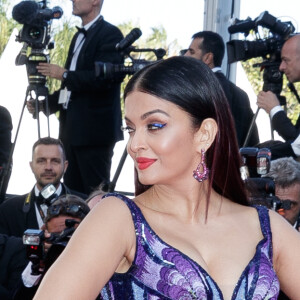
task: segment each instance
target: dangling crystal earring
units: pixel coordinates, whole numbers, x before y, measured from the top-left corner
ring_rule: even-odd
[[[193,171],[193,176],[197,181],[201,182],[207,179],[208,178],[209,170],[206,165],[205,160],[205,150],[203,149],[201,149],[201,161],[197,167],[196,170]],[[200,169],[202,166],[202,174],[200,170]]]

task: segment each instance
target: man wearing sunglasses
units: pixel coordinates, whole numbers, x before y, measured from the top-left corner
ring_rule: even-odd
[[[85,199],[86,195],[70,190],[67,186],[62,183],[61,180],[68,166],[68,162],[65,155],[64,147],[60,140],[49,137],[39,139],[33,146],[32,155],[32,160],[30,164],[31,169],[36,179],[36,183],[32,190],[28,194],[17,196],[7,200],[0,205],[0,233],[6,234],[12,236],[22,237],[25,230],[29,228],[35,229],[39,229],[44,225],[44,221],[48,206],[60,195],[73,194]]]
[[[33,298],[42,278],[52,264],[62,252],[71,236],[79,224],[85,217],[89,213],[90,209],[84,200],[74,195],[64,195],[55,200],[52,205],[49,206],[46,217],[45,216],[43,251],[43,258],[34,264],[30,262],[22,273],[22,279],[19,287],[14,296],[14,300],[28,300]],[[36,275],[33,275],[33,270]]]
[[[284,157],[271,161],[271,167],[269,172],[266,176],[274,178],[275,182],[275,194],[282,202],[286,202],[287,205],[284,205],[284,207],[288,206],[290,209],[282,209],[279,211],[281,215],[299,231],[300,231],[300,163],[295,160],[291,157]]]

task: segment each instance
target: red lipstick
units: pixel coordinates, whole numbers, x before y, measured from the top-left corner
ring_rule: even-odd
[[[145,169],[152,165],[156,160],[157,159],[151,159],[143,157],[138,157],[137,159],[136,157],[137,164],[138,162],[138,167],[140,170],[144,170]]]

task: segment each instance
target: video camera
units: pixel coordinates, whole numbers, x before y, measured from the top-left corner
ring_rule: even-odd
[[[23,43],[23,47],[15,59],[15,63],[17,66],[26,64],[28,80],[29,84],[27,88],[24,104],[24,108],[27,101],[35,102],[35,109],[36,113],[32,117],[37,119],[38,129],[38,137],[40,137],[40,131],[39,112],[43,109],[48,121],[48,136],[50,136],[48,97],[48,88],[46,85],[46,77],[37,71],[37,65],[40,63],[49,63],[50,61],[48,49],[54,49],[54,43],[49,41],[51,37],[50,35],[52,20],[61,18],[63,12],[61,8],[57,6],[51,9],[47,7],[47,0],[43,0],[38,2],[29,0],[24,0],[13,7],[12,16],[19,23],[24,25],[16,37],[16,41]],[[29,46],[31,48],[31,52],[27,51]],[[19,123],[20,124],[23,113],[23,110]]]
[[[149,48],[138,49],[131,45],[143,34],[139,28],[134,28],[126,37],[114,46],[114,50],[118,51],[126,58],[130,60],[127,64],[118,64],[106,63],[99,61],[95,63],[95,69],[96,77],[100,77],[104,79],[113,79],[124,78],[124,76],[133,74],[140,70],[147,65],[152,64],[162,59],[166,55],[166,51],[161,48],[157,49],[153,49]],[[136,59],[133,57],[133,53],[141,53],[144,52],[151,52],[155,54],[157,60],[151,61],[143,59]]]
[[[45,0],[38,2],[27,0],[21,2],[13,7],[12,15],[15,20],[19,23],[24,25],[16,39],[19,42],[25,42],[31,47],[35,49],[42,49],[46,48],[50,40],[50,28],[52,19],[59,19],[63,14],[62,9],[58,6],[51,9],[47,7],[47,1]]]
[[[26,64],[29,84],[28,92],[35,90],[38,99],[39,96],[47,97],[48,93],[48,89],[45,87],[46,81],[46,77],[41,74],[37,71],[36,67],[40,62],[49,63],[49,54],[44,51],[47,49],[51,49],[55,46],[50,41],[51,35],[50,35],[52,20],[61,18],[63,12],[61,8],[57,6],[51,9],[47,7],[47,0],[44,0],[39,2],[27,0],[24,0],[13,7],[12,14],[13,18],[19,23],[24,25],[16,37],[16,41],[23,42],[23,47],[17,56],[15,61],[16,65],[22,65]],[[27,56],[28,47],[31,47],[31,53]]]
[[[275,182],[273,178],[264,176],[269,173],[271,161],[271,151],[267,148],[261,148],[245,147],[240,149],[240,152],[242,160],[241,172],[241,176],[245,183],[247,189],[249,193],[250,199],[251,204],[258,205],[263,205],[278,212],[278,211],[282,209],[287,210],[291,208],[291,203],[289,200],[281,201],[275,194]]]
[[[281,96],[283,76],[279,69],[281,61],[281,50],[284,43],[292,34],[296,30],[291,22],[282,22],[270,14],[266,11],[263,11],[258,17],[253,20],[249,17],[245,20],[235,19],[232,25],[228,28],[229,34],[240,33],[244,33],[245,38],[249,35],[250,31],[254,31],[256,35],[256,41],[242,40],[232,40],[227,43],[228,62],[231,63],[243,60],[246,60],[257,57],[263,57],[263,62],[253,65],[255,67],[260,67],[264,70],[263,77],[264,82],[263,89],[265,91],[271,91],[278,96],[281,106],[286,104],[285,98]],[[259,26],[263,28],[263,32],[266,33],[268,28],[268,38],[261,38],[258,31]]]
[[[26,230],[23,235],[23,244],[26,245],[26,253],[28,260],[32,262],[32,275],[40,275],[40,265],[41,261],[43,261],[47,270],[60,254],[67,244],[72,235],[75,230],[75,224],[80,223],[74,219],[66,219],[65,221],[66,229],[60,233],[51,233],[51,237],[46,238],[43,230],[29,229]],[[44,247],[44,243],[52,244],[50,248],[47,253]]]
[[[262,39],[258,37],[256,41],[238,40],[232,40],[227,43],[228,57],[229,63],[261,56],[266,56],[267,54],[280,53],[283,44],[286,39],[293,33],[295,29],[291,22],[282,22],[271,15],[267,11],[263,11],[257,18],[253,20],[248,17],[246,20],[241,20],[235,19],[233,24],[228,28],[229,34],[240,33],[244,33],[245,37],[247,37],[251,30],[254,30],[257,35],[258,31],[258,26],[261,26],[270,30],[270,37],[266,39]]]

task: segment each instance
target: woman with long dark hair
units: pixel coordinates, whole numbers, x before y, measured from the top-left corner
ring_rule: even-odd
[[[98,297],[103,299],[276,299],[281,288],[291,299],[300,299],[300,287],[298,283],[300,276],[300,236],[281,216],[263,207],[250,207],[239,171],[240,159],[233,123],[222,89],[210,69],[200,61],[185,57],[174,57],[146,67],[132,77],[125,90],[125,129],[130,134],[127,149],[135,164],[136,174],[136,196],[132,200],[115,193],[107,194],[78,228],[64,252],[47,274],[35,299],[94,299]]]

